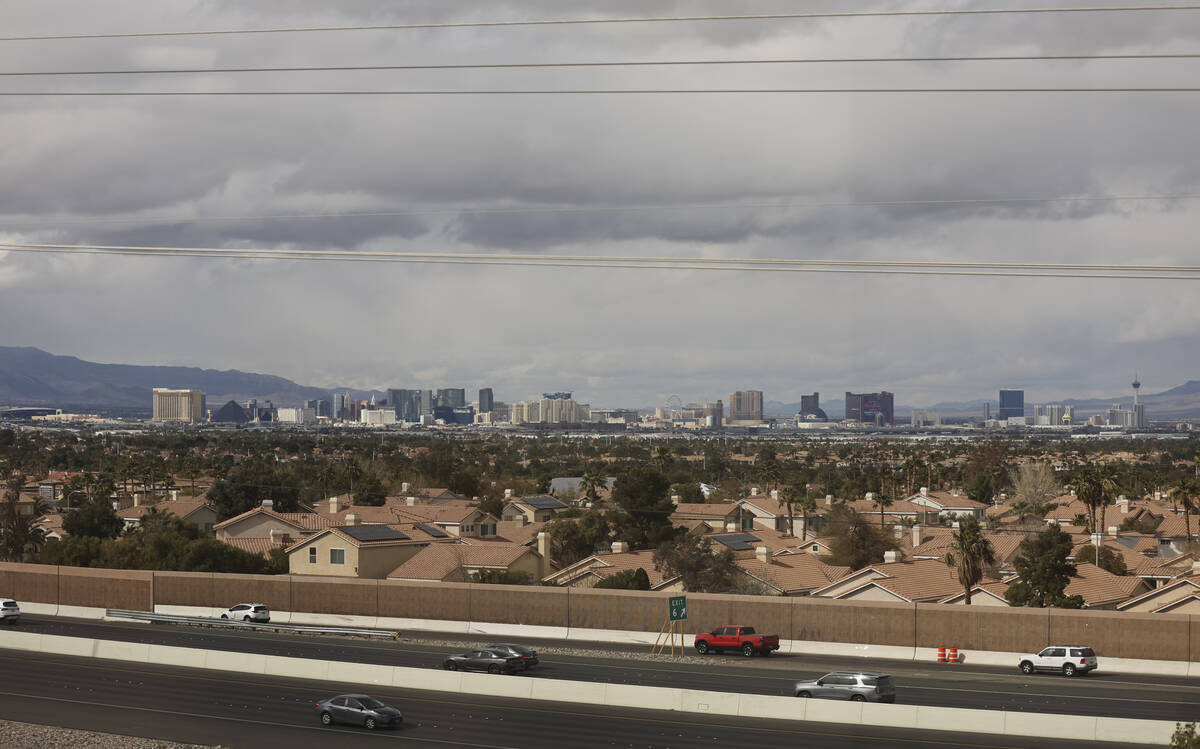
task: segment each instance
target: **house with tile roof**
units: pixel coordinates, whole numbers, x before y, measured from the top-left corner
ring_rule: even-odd
[[[1200,561],[1185,574],[1162,586],[1125,600],[1116,606],[1117,610],[1141,613],[1170,613],[1200,615]]]
[[[308,536],[337,524],[331,519],[311,512],[283,513],[274,511],[272,500],[265,500],[262,505],[216,524],[212,527],[218,540],[227,541],[236,538],[268,538],[275,532],[298,538]]]
[[[1027,534],[1011,533],[997,533],[984,531],[982,536],[991,543],[996,563],[1002,567],[1010,565],[1012,561],[1017,555],[1021,543],[1027,538]],[[953,529],[947,529],[947,533],[935,535],[929,540],[911,549],[909,555],[914,559],[932,559],[943,560],[953,545]]]
[[[627,545],[622,542],[613,542],[611,553],[595,554],[550,574],[543,578],[543,582],[566,587],[592,587],[598,582],[622,571],[644,569],[649,577],[651,590],[683,591],[682,579],[678,576],[667,576],[653,564],[653,550],[629,551]]]
[[[988,505],[953,492],[943,492],[931,491],[926,487],[921,487],[916,494],[906,497],[901,500],[913,505],[924,507],[930,512],[936,512],[939,518],[946,519],[952,519],[972,516],[982,521]]]
[[[519,515],[530,523],[549,521],[558,513],[568,509],[568,505],[555,497],[548,495],[537,495],[522,497],[509,497],[503,507],[500,520],[507,521],[515,521]]]
[[[437,528],[418,523],[397,523],[393,524],[367,524],[330,527],[298,541],[286,549],[290,574],[353,577],[369,579],[382,579],[429,544],[457,542],[454,537]]]
[[[213,530],[218,517],[216,509],[203,498],[181,498],[175,500],[161,501],[154,504],[140,504],[117,511],[117,515],[122,521],[126,530],[137,528],[146,514],[151,511],[173,516],[194,524],[204,531],[209,532]]]
[[[758,547],[753,557],[734,560],[734,564],[742,573],[776,595],[791,596],[807,595],[813,591],[843,577],[850,571],[848,567],[841,567],[824,564],[816,555],[805,551],[772,554],[767,547]]]
[[[900,561],[895,552],[887,552],[884,563],[871,565],[849,573],[837,580],[812,592],[813,596],[850,600],[886,601],[893,602],[936,602],[962,589],[955,570],[943,561],[931,559]]]
[[[414,580],[452,582],[470,582],[482,571],[508,572],[528,575],[530,582],[538,581],[551,572],[542,554],[532,548],[519,544],[497,542],[481,544],[450,543],[429,545],[386,575],[388,580]]]
[[[1077,571],[1066,588],[1065,594],[1069,596],[1080,596],[1084,601],[1084,608],[1103,609],[1115,609],[1120,604],[1147,591],[1149,587],[1145,580],[1127,575],[1121,576],[1115,575],[1093,564],[1087,563],[1075,563]]]
[[[971,588],[971,606],[989,606],[1006,607],[1010,605],[1004,595],[1008,587],[1007,583],[1003,581],[991,581],[978,584]],[[938,603],[950,605],[966,605],[966,594],[960,587],[959,591],[938,601]]]

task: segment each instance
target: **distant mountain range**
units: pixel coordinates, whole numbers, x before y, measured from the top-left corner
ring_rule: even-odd
[[[327,388],[304,386],[282,377],[231,370],[222,371],[189,367],[150,366],[94,363],[69,356],[54,355],[33,347],[0,347],[0,405],[36,405],[66,408],[127,408],[151,411],[153,387],[197,389],[205,392],[209,408],[217,408],[230,399],[242,401],[252,398],[292,407],[310,399],[328,399],[334,391],[349,392],[357,398],[383,397],[382,393],[344,388]]]
[[[383,400],[385,393],[348,388],[304,386],[282,377],[231,370],[222,371],[190,367],[151,366],[95,363],[70,356],[55,355],[33,347],[0,347],[0,405],[29,405],[65,408],[122,409],[150,412],[153,387],[198,389],[205,392],[210,409],[231,400],[244,401],[252,398],[284,406],[296,406],[308,399],[329,399],[333,392],[349,392],[354,398]],[[1144,393],[1141,398],[1151,419],[1200,418],[1200,380],[1194,380],[1160,393]],[[945,417],[982,416],[984,399],[964,402],[944,402],[917,408],[936,412]],[[1075,406],[1077,418],[1110,408],[1113,403],[1132,404],[1132,394],[1107,398],[1052,401]],[[767,415],[792,416],[799,411],[800,404],[771,401],[763,406]],[[831,419],[838,420],[844,417],[844,400],[841,396],[822,401],[822,407]],[[897,405],[896,418],[907,418],[914,407]],[[1035,403],[1027,395],[1027,407]],[[992,401],[994,413],[998,404]]]

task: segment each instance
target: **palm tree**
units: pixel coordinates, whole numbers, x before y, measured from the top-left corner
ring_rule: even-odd
[[[983,534],[981,526],[973,516],[960,521],[960,530],[953,532],[950,549],[945,556],[946,564],[956,568],[959,582],[964,588],[966,605],[971,605],[972,588],[979,583],[986,568],[995,563],[994,551],[990,542]]]
[[[1192,542],[1192,536],[1190,529],[1190,514],[1200,508],[1200,481],[1189,477],[1185,477],[1179,481],[1172,493],[1172,499],[1182,507],[1185,517],[1185,531],[1187,544]]]
[[[800,508],[802,515],[804,532],[804,536],[800,541],[806,541],[809,533],[809,524],[808,519],[816,510],[816,498],[810,495],[807,491],[797,499],[796,503]]]
[[[602,471],[593,466],[586,469],[581,477],[580,486],[585,492],[589,500],[594,503],[598,500],[598,493],[600,489],[607,487],[607,480]]]
[[[345,460],[344,469],[345,474],[348,479],[350,493],[353,494],[354,490],[354,481],[363,476],[363,469],[355,457],[350,457]]]
[[[799,502],[801,496],[797,487],[787,487],[782,494],[782,501],[786,509],[787,535],[794,537],[794,525],[793,508],[795,504]]]
[[[32,496],[32,513],[22,513],[20,508],[21,492],[25,478],[23,472],[13,469],[3,478],[6,486],[3,499],[0,503],[0,561],[23,562],[29,554],[38,554],[45,542],[45,532],[37,523],[46,514],[47,508],[37,495]]]
[[[1105,507],[1112,503],[1112,499],[1118,490],[1115,474],[1110,466],[1099,467],[1087,466],[1081,469],[1075,483],[1076,496],[1088,507],[1089,533],[1096,533],[1100,515]]]
[[[874,494],[872,501],[879,510],[880,516],[880,522],[881,530],[884,526],[884,510],[894,504],[894,500],[890,497],[881,492]]]

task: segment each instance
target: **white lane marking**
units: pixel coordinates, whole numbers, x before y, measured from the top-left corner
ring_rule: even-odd
[[[1153,704],[1162,704],[1184,706],[1194,704],[1185,702],[1173,701],[1136,699],[1125,697],[1107,697],[1080,695],[1047,694],[1024,692],[1003,692],[991,691],[987,694],[1017,696],[1040,697],[1059,699],[1099,700],[1110,701],[1133,702]],[[960,692],[965,690],[952,688],[903,685],[903,690],[924,691],[949,691]]]
[[[314,731],[327,731],[328,729],[241,718],[210,715],[106,703],[67,699],[18,693],[0,692],[0,696],[49,701],[60,703],[131,710],[158,714],[242,723]],[[501,745],[484,744],[390,734],[364,732],[354,735],[359,736],[407,741],[418,741],[468,747],[479,749],[521,749],[517,747]]]

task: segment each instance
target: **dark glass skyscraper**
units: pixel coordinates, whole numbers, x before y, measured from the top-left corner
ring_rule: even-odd
[[[999,406],[997,414],[997,418],[1001,420],[1024,417],[1025,413],[1024,402],[1024,391],[1016,389],[1001,389],[999,392]]]
[[[845,416],[846,420],[864,423],[875,423],[887,425],[894,425],[894,399],[893,394],[886,391],[881,391],[877,393],[866,393],[856,394],[849,392],[845,392]]]
[[[478,407],[479,413],[489,413],[493,411],[494,403],[493,392],[493,388],[483,388],[479,390],[478,401]]]

